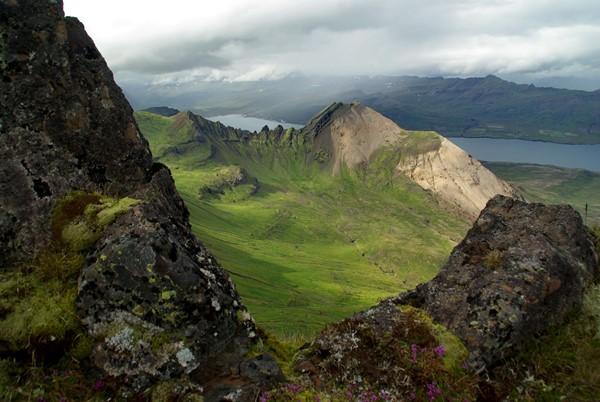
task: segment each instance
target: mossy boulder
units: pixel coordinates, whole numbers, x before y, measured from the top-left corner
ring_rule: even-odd
[[[466,349],[458,338],[441,326],[433,323],[427,312],[408,306],[398,306],[390,301],[385,301],[372,308],[325,328],[309,348],[302,352],[296,362],[296,371],[310,378],[310,387],[319,389],[326,394],[338,394],[340,389],[353,393],[360,389],[364,395],[370,392],[392,398],[386,400],[406,400],[424,397],[433,383],[449,398],[471,398],[475,393],[476,378],[469,378],[462,366],[468,354]]]
[[[598,258],[595,247],[595,236],[583,223],[581,216],[569,206],[549,206],[533,204],[497,195],[489,202],[465,238],[453,251],[448,261],[435,278],[411,291],[399,295],[394,301],[399,304],[409,304],[427,311],[435,322],[446,327],[460,338],[469,351],[468,365],[475,371],[484,371],[494,367],[521,350],[536,334],[553,325],[558,325],[582,305],[584,292],[598,276]]]

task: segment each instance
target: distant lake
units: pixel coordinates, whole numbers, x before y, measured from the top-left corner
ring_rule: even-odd
[[[260,131],[266,124],[271,130],[280,125],[285,128],[296,128],[298,129],[303,127],[303,125],[293,124],[290,123],[273,121],[239,114],[234,114],[230,115],[207,117],[207,119],[215,122],[219,121],[224,125],[251,131]]]
[[[532,141],[506,139],[476,138],[461,138],[453,137],[448,139],[480,161],[530,163],[573,168],[580,168],[600,172],[600,144],[592,145],[571,145]],[[280,122],[236,114],[208,117],[212,121],[219,121],[225,125],[252,131],[260,131],[266,124],[271,130],[280,124],[285,128],[302,128],[302,125]]]
[[[453,137],[448,139],[479,160],[493,162],[508,162],[541,164],[572,168],[580,168],[600,172],[600,144],[592,145],[575,145],[559,144],[544,142],[504,139],[476,138],[457,138]]]

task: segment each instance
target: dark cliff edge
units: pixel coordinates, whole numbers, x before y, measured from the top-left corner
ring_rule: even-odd
[[[146,141],[138,130],[130,107],[106,63],[78,20],[64,16],[61,1],[12,0],[0,2],[0,271],[2,276],[0,316],[0,357],[18,362],[53,361],[65,357],[92,362],[89,369],[131,393],[142,392],[156,383],[184,378],[197,385],[208,401],[227,395],[241,400],[255,394],[258,387],[282,376],[277,365],[269,355],[247,360],[243,357],[257,342],[256,329],[230,278],[190,230],[187,210],[175,188],[170,172],[164,165],[154,163]]]

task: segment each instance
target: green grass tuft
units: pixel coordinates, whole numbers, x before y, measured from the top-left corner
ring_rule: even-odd
[[[600,285],[596,285],[585,293],[583,308],[572,315],[565,324],[551,328],[530,343],[518,357],[508,362],[501,372],[500,379],[503,384],[512,386],[507,391],[512,399],[526,401],[556,401],[560,400],[577,401],[591,401],[600,400],[600,332]]]
[[[74,251],[82,251],[94,244],[101,236],[104,228],[141,201],[129,198],[115,199],[97,194],[93,194],[81,192],[75,192],[58,201],[53,215],[52,226],[53,241]]]

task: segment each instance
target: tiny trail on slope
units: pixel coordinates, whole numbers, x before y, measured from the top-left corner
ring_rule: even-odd
[[[342,227],[337,226],[337,228],[344,236],[350,243],[358,253],[360,256],[364,258],[377,268],[383,273],[389,275],[390,273],[385,271],[383,267],[378,263],[371,258],[366,256],[364,252],[362,252],[356,244],[356,240],[351,237],[348,233],[341,228]]]
[[[273,284],[256,278],[248,275],[238,273],[228,270],[227,271],[230,275],[240,277],[246,279],[269,286],[275,288],[285,289],[296,294],[300,295],[305,296],[305,293],[289,288],[281,286],[277,286]]]

